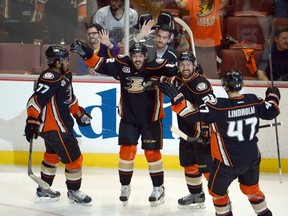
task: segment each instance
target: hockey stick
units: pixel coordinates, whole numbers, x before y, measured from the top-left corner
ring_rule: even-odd
[[[34,140],[33,137],[30,141],[29,153],[28,166],[28,176],[39,185],[46,190],[50,188],[49,184],[40,178],[35,175],[34,174],[32,170],[32,157],[33,141]]]
[[[178,128],[171,125],[170,128],[170,130],[180,137],[189,142],[194,142],[200,140],[200,138],[198,137],[194,138],[196,137],[191,137],[187,135]]]
[[[170,130],[180,137],[189,142],[194,142],[200,140],[200,138],[198,137],[194,138],[196,137],[191,137],[187,135],[182,131],[178,128],[171,125],[170,128]],[[263,128],[272,127],[279,125],[282,125],[282,122],[277,122],[279,123],[274,124],[276,123],[261,125],[260,124],[259,129]]]
[[[270,127],[279,126],[283,124],[282,122],[276,122],[278,123],[274,123],[262,125],[259,126],[259,129],[264,128]]]
[[[189,34],[191,46],[192,51],[196,59],[197,59],[196,57],[196,53],[195,49],[194,38],[193,33],[189,26],[188,26],[186,22],[181,19],[177,17],[174,17],[174,20],[180,25],[181,25],[184,30]],[[197,64],[197,60],[196,61],[196,66]]]
[[[280,154],[279,135],[278,137],[277,117],[276,116],[274,120],[275,124],[275,129],[276,141],[277,151],[278,161],[279,173],[280,183],[283,183],[282,178],[282,170]],[[271,86],[273,89],[274,85],[273,73],[272,62],[272,52],[271,48],[270,39],[268,39],[269,56],[270,75]]]

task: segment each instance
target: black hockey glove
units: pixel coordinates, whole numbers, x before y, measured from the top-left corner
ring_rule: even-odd
[[[75,118],[78,125],[81,126],[89,126],[91,123],[92,116],[88,113],[86,111],[84,108],[80,107],[81,113],[82,113],[81,116],[74,115],[74,119]]]
[[[201,75],[203,75],[203,70],[202,65],[198,64],[197,64],[195,68],[195,71],[199,73]]]
[[[26,139],[29,143],[33,138],[37,139],[39,131],[39,129],[41,122],[40,120],[33,117],[28,117],[26,120],[25,133]]]
[[[89,59],[93,56],[94,52],[94,50],[88,45],[79,40],[75,40],[70,46],[70,51],[78,54],[85,60]]]
[[[169,97],[171,100],[171,104],[174,105],[178,104],[179,103],[183,100],[184,100],[184,97],[182,93],[178,91],[178,89],[174,86],[165,80],[160,80],[158,84],[159,90]]]
[[[279,104],[279,102],[281,98],[280,90],[276,87],[268,87],[266,91],[266,97],[265,99],[266,101],[273,100],[277,103],[278,106]]]
[[[157,89],[158,84],[159,80],[158,82],[159,78],[157,77],[153,77],[155,76],[151,77],[150,77],[146,79],[145,80],[143,84],[143,86],[146,88],[144,89],[149,91]]]
[[[209,145],[210,143],[211,136],[209,124],[207,124],[205,123],[202,127],[201,125],[201,130],[199,138],[200,138],[197,142],[202,145]]]

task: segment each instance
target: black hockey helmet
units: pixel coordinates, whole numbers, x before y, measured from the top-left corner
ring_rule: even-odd
[[[183,52],[179,55],[178,60],[179,61],[190,61],[194,64],[192,65],[195,65],[196,59],[194,55],[191,51],[185,51],[187,52]]]
[[[131,46],[129,50],[130,56],[133,54],[137,53],[141,53],[145,55],[147,55],[148,50],[145,44],[140,42],[136,42],[138,43],[135,43]]]
[[[226,71],[221,80],[221,84],[223,88],[224,88],[226,92],[228,91],[232,91],[232,92],[236,91],[240,91],[242,89],[243,85],[243,77],[240,71],[235,69]]]
[[[58,60],[62,61],[69,56],[68,50],[65,48],[61,46],[55,45],[48,47],[45,53],[48,65],[54,65],[55,61]]]

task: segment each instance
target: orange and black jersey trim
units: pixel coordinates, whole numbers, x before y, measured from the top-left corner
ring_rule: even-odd
[[[238,167],[244,164],[251,164],[259,159],[259,153],[257,145],[258,139],[256,135],[259,129],[259,119],[271,120],[277,116],[280,112],[278,106],[278,97],[274,100],[272,96],[270,96],[264,100],[253,94],[244,94],[239,97],[231,98],[218,98],[213,101],[209,101],[198,109],[194,108],[188,101],[184,101],[172,107],[173,110],[187,121],[188,124],[192,124],[193,122],[202,120],[212,122],[212,129],[211,146],[212,156],[228,166]]]
[[[119,56],[115,58],[108,58],[108,59],[100,57],[94,54],[92,58],[86,61],[86,64],[97,72],[111,76],[120,81],[121,95],[119,107],[118,111],[121,118],[130,123],[150,123],[158,120],[164,117],[163,100],[163,94],[158,89],[149,91],[145,89],[145,82],[152,77],[168,76],[169,77],[175,75],[178,70],[177,66],[174,64],[168,64],[166,59],[156,60],[146,64],[146,66],[140,71],[136,70],[133,66],[129,56]]]
[[[41,118],[42,122],[40,129],[40,132],[45,132],[53,130],[64,132],[69,132],[73,131],[74,120],[71,115],[75,115],[80,109],[78,105],[78,101],[73,92],[72,81],[72,73],[68,70],[64,75],[50,69],[47,69],[41,73],[38,79],[35,87],[35,91],[29,99],[27,105],[27,115],[36,118]]]
[[[183,79],[180,73],[177,73],[177,75],[170,78],[169,81],[174,86],[183,94],[185,99],[195,106],[198,107],[206,102],[215,98],[211,84],[206,78],[201,75],[197,73],[194,73],[192,77],[190,79],[186,80]],[[179,129],[189,136],[194,137],[198,137],[200,133],[201,127],[201,126],[200,122],[196,122],[192,125],[186,123],[185,119],[179,116],[177,116],[178,125]]]

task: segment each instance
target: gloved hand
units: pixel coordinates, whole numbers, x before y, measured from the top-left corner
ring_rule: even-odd
[[[26,139],[29,143],[33,138],[37,139],[39,131],[39,129],[41,122],[39,119],[32,117],[28,117],[26,120],[25,133]]]
[[[158,82],[159,78],[157,77],[153,77],[155,76],[151,77],[150,77],[144,81],[143,86],[146,88],[144,89],[149,91],[157,89],[158,84],[159,80]]]
[[[202,145],[206,145],[210,144],[211,135],[210,130],[210,128],[208,124],[205,124],[201,126],[201,130],[199,138],[201,139],[197,141],[198,143]]]
[[[81,114],[80,116],[76,115],[74,115],[74,119],[75,118],[78,125],[81,126],[89,126],[91,123],[92,116],[88,113],[86,111],[83,107],[80,107]]]
[[[178,89],[170,83],[168,82],[164,79],[160,79],[158,84],[159,90],[169,97],[171,100],[171,104],[174,105],[178,104],[179,103],[183,100],[184,100],[184,97],[182,93],[178,91]]]
[[[281,97],[280,90],[276,87],[270,87],[270,85],[267,89],[265,95],[266,93],[266,97],[265,99],[266,101],[270,100],[274,100],[279,106],[279,102]]]
[[[94,52],[94,50],[88,45],[79,40],[75,40],[70,46],[70,51],[78,54],[85,60],[89,59],[93,56]]]

